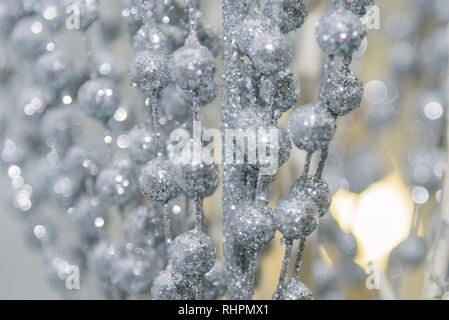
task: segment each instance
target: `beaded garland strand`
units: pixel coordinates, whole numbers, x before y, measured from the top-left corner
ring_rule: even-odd
[[[126,128],[129,145],[125,156],[113,148],[114,122],[123,112],[119,88],[121,73],[109,56],[104,41],[96,41],[112,34],[99,30],[100,14],[98,0],[68,0],[64,1],[37,1],[35,7],[18,11],[17,21],[10,35],[13,48],[26,47],[24,61],[36,62],[34,86],[44,83],[48,86],[31,94],[35,100],[37,93],[42,105],[26,106],[25,113],[32,113],[42,124],[42,145],[50,146],[50,151],[37,151],[36,155],[45,165],[55,158],[48,175],[56,174],[55,187],[79,237],[79,246],[69,250],[69,258],[59,258],[54,243],[53,226],[37,214],[39,188],[24,185],[21,192],[33,200],[33,218],[28,220],[31,241],[41,248],[48,259],[55,282],[66,279],[69,275],[64,268],[69,264],[86,265],[93,271],[103,294],[110,299],[137,298],[174,299],[218,299],[227,291],[228,299],[249,299],[253,296],[258,254],[273,240],[276,229],[283,233],[286,249],[278,286],[273,299],[311,299],[313,294],[298,278],[306,237],[312,233],[330,205],[329,190],[322,177],[328,146],[336,130],[336,118],[352,111],[360,105],[363,89],[361,81],[350,71],[351,55],[359,46],[366,33],[359,19],[373,1],[336,1],[335,6],[320,22],[317,28],[317,41],[328,57],[320,87],[318,104],[299,107],[290,117],[287,131],[278,127],[277,120],[295,105],[299,97],[299,78],[287,68],[294,55],[286,33],[300,28],[308,15],[308,0],[223,1],[224,17],[224,49],[222,95],[223,129],[256,129],[259,139],[265,139],[263,132],[277,131],[279,167],[288,160],[291,147],[289,136],[298,148],[307,152],[303,173],[292,186],[287,197],[279,201],[275,211],[269,207],[269,184],[277,177],[263,175],[262,170],[267,163],[260,160],[253,164],[223,165],[224,261],[217,259],[215,245],[204,230],[202,201],[218,189],[219,173],[216,161],[207,164],[196,150],[201,148],[196,141],[187,141],[191,160],[186,163],[175,162],[169,155],[170,147],[166,134],[171,128],[201,126],[200,108],[215,98],[217,89],[215,57],[220,49],[218,38],[199,20],[198,0],[174,1],[122,0],[122,6],[134,50],[128,69],[129,84],[143,95],[142,122]],[[74,65],[55,41],[42,46],[63,28],[63,14],[69,6],[76,6],[80,13],[80,29],[90,66],[94,66],[87,75],[79,75]],[[109,156],[104,160],[90,147],[81,144],[76,129],[76,109],[103,124]],[[124,245],[111,241],[103,228],[110,208],[118,209],[124,234]],[[179,218],[172,212],[181,196],[194,202],[194,226],[177,226]],[[13,185],[21,178],[21,157],[11,140],[12,154],[8,172]],[[295,240],[299,243],[292,278],[286,282],[288,263]],[[309,175],[312,154],[321,151],[321,158],[315,175]],[[334,58],[344,56],[341,69],[334,70]],[[180,224],[187,224],[188,211]],[[51,14],[56,7],[59,13],[56,18]],[[336,28],[336,24],[344,26],[344,31]],[[21,201],[22,208],[26,209],[27,202]],[[65,105],[56,106],[61,99]]]

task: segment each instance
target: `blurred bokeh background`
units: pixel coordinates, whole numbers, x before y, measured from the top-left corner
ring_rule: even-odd
[[[449,297],[447,284],[447,261],[436,253],[440,243],[449,242],[446,228],[443,224],[444,208],[441,182],[446,165],[446,117],[448,89],[449,0],[376,0],[376,6],[367,22],[371,27],[366,41],[355,57],[352,67],[365,83],[365,95],[362,108],[339,120],[337,136],[332,144],[324,175],[334,195],[330,212],[307,242],[301,278],[312,290],[318,299],[419,299],[435,297]],[[40,253],[29,248],[24,240],[23,221],[12,204],[8,166],[3,166],[0,176],[1,195],[0,250],[0,299],[59,299],[64,297],[47,281],[47,270]],[[310,16],[303,27],[289,35],[297,50],[291,68],[301,79],[301,96],[297,106],[316,101],[319,80],[324,58],[315,40],[315,24],[329,7],[329,0],[310,0]],[[283,246],[278,235],[261,259],[255,299],[269,298],[276,287],[283,254]],[[301,172],[305,154],[295,149],[287,164],[282,167],[278,179],[272,186],[272,204],[287,194],[289,187]],[[205,209],[210,233],[219,248],[221,241],[221,190],[205,200]],[[221,35],[221,2],[217,0],[201,0],[202,20],[214,26]],[[106,45],[121,58],[125,70],[131,54],[130,43],[122,20],[120,36]],[[84,65],[86,59],[79,34],[68,31],[63,43],[76,58],[77,64]],[[220,97],[201,110],[207,127],[220,128]],[[122,89],[129,115],[139,116],[140,101],[135,91],[129,87],[127,80],[123,78]],[[99,125],[86,118],[82,120],[85,137],[102,147],[103,131]],[[102,16],[111,21],[121,21],[119,0],[102,0]],[[45,215],[53,217],[58,230],[70,230],[65,215],[55,207],[44,207]],[[76,298],[101,298],[93,282],[87,278]],[[120,241],[122,237],[118,219],[115,214],[109,221],[108,232]],[[2,111],[12,114],[11,93],[2,92]],[[372,275],[380,286],[373,289],[367,283]],[[279,122],[284,126],[288,117],[288,112]],[[2,51],[8,44],[6,39],[1,45]]]

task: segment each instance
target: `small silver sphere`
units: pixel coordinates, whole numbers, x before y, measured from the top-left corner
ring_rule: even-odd
[[[275,29],[268,33],[264,33],[256,37],[252,42],[249,48],[248,55],[255,69],[262,74],[270,74],[278,72],[286,68],[290,63],[293,57],[293,52],[289,42],[285,35]]]
[[[142,169],[139,176],[140,188],[143,195],[150,200],[161,202],[167,202],[179,196],[180,190],[173,175],[173,171],[169,161],[158,158],[156,158],[147,163]]]
[[[35,73],[38,80],[55,91],[59,91],[63,90],[73,92],[78,85],[80,76],[71,57],[70,57],[61,51],[57,50],[56,51],[50,52],[40,57],[35,66]]]
[[[80,87],[77,98],[78,99],[78,103],[84,112],[88,115],[99,121],[104,122],[108,121],[114,114],[119,107],[121,99],[120,100],[119,91],[115,84],[110,80],[103,78],[97,78],[95,79],[89,80]]]
[[[337,116],[343,116],[358,108],[361,104],[364,92],[363,84],[361,80],[357,77],[346,67],[342,67],[342,68],[331,72],[329,75],[320,86],[319,95],[320,101],[331,114]]]
[[[210,164],[206,164],[201,158],[199,162],[192,158],[190,163],[174,165],[174,173],[177,178],[177,182],[179,186],[186,195],[190,197],[194,197],[197,196],[203,198],[210,196],[214,193],[220,182],[218,164],[214,162]]]
[[[322,179],[317,178],[313,176],[308,178],[304,186],[302,185],[304,180],[300,179],[296,180],[294,184],[290,188],[289,194],[293,196],[300,194],[304,192],[313,202],[318,211],[320,218],[327,213],[330,207],[332,198],[331,197],[329,187],[327,183]]]
[[[314,203],[304,192],[299,194],[291,195],[279,201],[274,213],[274,218],[277,228],[287,240],[303,239],[312,233],[316,228],[319,222],[319,215]]]
[[[334,135],[336,130],[336,124],[335,120],[330,113],[320,106],[309,104],[298,108],[292,113],[288,121],[288,132],[295,145],[300,149],[312,152],[323,149],[324,147],[328,146]]]
[[[327,55],[342,56],[346,56],[350,55],[359,48],[363,38],[366,36],[367,32],[366,28],[361,23],[359,16],[350,11],[342,8],[331,11],[321,18],[317,25],[316,32],[316,38],[318,43],[321,48]]]
[[[281,5],[280,22],[280,29],[283,33],[287,33],[295,30],[300,28],[304,23],[309,13],[309,0],[281,0],[280,7]]]
[[[183,275],[190,276],[196,276],[201,277],[211,270],[215,263],[216,251],[216,247],[212,241],[203,231],[193,230],[183,233],[176,237],[170,245],[168,252],[169,259],[175,271],[176,271]]]
[[[150,125],[146,123],[142,123],[137,125],[130,131],[128,136],[130,141],[128,151],[132,160],[140,164],[146,163],[157,156],[157,148],[156,137],[154,132]],[[161,138],[162,142],[163,140],[162,136]]]
[[[255,253],[260,252],[261,249],[270,243],[274,236],[275,232],[275,228],[272,210],[267,206],[251,202],[242,205],[241,207],[237,208],[231,219],[231,228],[233,236],[233,242],[236,247],[242,251],[250,251]]]
[[[152,95],[159,92],[165,87],[167,86],[170,80],[170,74],[167,56],[159,52],[144,50],[136,53],[132,58],[128,70],[128,74],[131,86],[135,87],[148,95]]]
[[[171,73],[174,80],[179,87],[185,90],[198,90],[203,87],[207,87],[210,83],[215,81],[216,66],[215,59],[211,52],[205,47],[196,42],[192,41],[188,38],[185,45],[174,52],[170,64]]]
[[[124,167],[115,166],[114,167],[106,168],[100,172],[96,181],[96,188],[99,198],[105,203],[111,205],[123,206],[129,203],[136,195],[138,191],[138,183],[136,175],[131,167],[123,166]]]

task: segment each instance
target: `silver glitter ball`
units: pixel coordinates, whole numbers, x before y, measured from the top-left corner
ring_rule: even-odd
[[[165,87],[167,86],[170,80],[170,73],[168,65],[168,60],[167,56],[158,52],[150,51],[144,50],[146,51],[140,51],[134,54],[129,65],[128,74],[131,86],[135,87],[148,95],[152,95],[159,92]]]
[[[274,212],[274,218],[277,228],[287,240],[304,239],[315,230],[319,223],[319,216],[318,211],[313,201],[304,193],[296,193],[298,194],[291,195],[279,201]]]
[[[342,68],[332,71],[320,86],[319,95],[320,101],[323,105],[332,115],[339,116],[345,115],[358,108],[361,104],[364,92],[363,84],[361,80],[352,73],[348,68],[343,66]]]
[[[167,160],[156,158],[147,163],[142,169],[139,176],[140,188],[143,195],[150,200],[161,202],[167,202],[179,196],[180,190],[173,175],[173,170],[170,162]]]
[[[270,32],[261,34],[254,39],[251,44],[248,51],[248,55],[255,69],[262,74],[270,74],[278,72],[286,68],[290,63],[293,57],[293,50],[288,40],[285,35],[275,29]]]
[[[47,53],[41,57],[40,57],[35,66],[35,73],[39,82],[54,90],[58,91],[63,90],[71,92],[74,91],[78,84],[79,80],[79,74],[72,59],[62,51],[57,50],[53,52]]]
[[[94,197],[83,196],[78,201],[75,207],[68,209],[68,215],[79,235],[81,239],[90,243],[97,241],[100,237],[100,233],[106,222],[107,218],[107,209],[103,206],[98,198]]]
[[[136,195],[138,191],[138,180],[132,168],[125,165],[121,167],[117,166],[103,169],[99,174],[96,181],[96,188],[99,197],[105,204],[121,206],[128,204]]]
[[[196,292],[197,288],[192,282],[186,279],[182,276],[173,271],[169,265],[170,268],[161,272],[155,279],[153,285],[151,289],[151,295],[154,300],[194,300],[196,296]]]
[[[198,90],[203,87],[207,87],[210,83],[215,81],[216,66],[215,59],[211,52],[205,47],[187,38],[185,45],[174,52],[170,62],[170,67],[172,76],[178,86],[185,90]]]
[[[336,121],[326,110],[318,105],[309,104],[298,108],[292,113],[288,121],[288,132],[295,145],[300,149],[312,152],[323,149],[324,147],[328,146],[334,135],[336,130]]]
[[[129,133],[129,144],[128,151],[132,160],[140,164],[145,163],[157,156],[157,150],[156,135],[150,125],[146,123],[142,123],[135,126]],[[160,137],[162,142],[164,137]]]
[[[243,21],[242,25],[235,26],[235,38],[236,44],[240,51],[246,56],[249,52],[250,46],[255,39],[261,36],[269,31],[271,27],[267,19],[261,19],[258,17],[254,17],[250,16]]]
[[[163,215],[161,206],[153,203],[149,205],[142,205],[132,210],[128,218],[129,232],[136,244],[143,246],[155,246],[163,242],[165,238],[163,220]]]
[[[320,217],[324,216],[328,211],[330,207],[332,198],[330,192],[328,184],[322,179],[317,178],[313,176],[308,178],[304,186],[302,187],[303,179],[297,179],[294,183],[290,188],[289,194],[293,196],[304,192],[313,202],[318,211]]]
[[[233,237],[233,244],[243,252],[246,251],[259,252],[264,247],[270,243],[274,236],[275,232],[275,226],[272,212],[270,208],[261,204],[251,202],[243,204],[238,208],[236,210],[231,219],[231,230]]]
[[[207,165],[203,160],[197,161],[193,158],[190,163],[185,163],[174,165],[173,166],[178,185],[187,196],[192,197],[199,196],[197,197],[203,198],[211,196],[215,191],[218,186],[220,181],[218,165],[216,162]]]
[[[321,48],[327,55],[342,56],[346,56],[350,55],[359,48],[363,38],[366,36],[367,32],[366,28],[361,23],[359,16],[350,11],[342,8],[331,11],[321,18],[316,27],[316,38],[318,43]]]
[[[199,277],[204,275],[214,267],[216,252],[216,247],[210,238],[203,232],[195,229],[181,234],[176,237],[169,246],[168,253],[169,260],[171,263],[175,271],[183,275],[190,276],[197,276]]]
[[[283,291],[281,294],[280,300],[313,300],[314,298],[312,293],[308,287],[303,283],[295,278],[291,278],[288,282]]]
[[[119,91],[113,82],[104,78],[98,78],[96,79],[89,80],[80,87],[77,95],[78,103],[85,113],[99,121],[104,122],[108,121],[114,114],[119,107],[120,101]]]

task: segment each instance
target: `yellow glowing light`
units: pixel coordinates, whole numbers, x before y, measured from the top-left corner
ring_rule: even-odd
[[[394,247],[407,237],[411,226],[413,213],[413,202],[406,187],[398,173],[393,173],[382,180],[372,185],[359,195],[351,193],[345,190],[339,190],[334,197],[331,213],[344,231],[351,231],[357,239],[359,249],[359,254],[356,258],[356,262],[363,266],[371,262],[384,268],[389,254]]]

